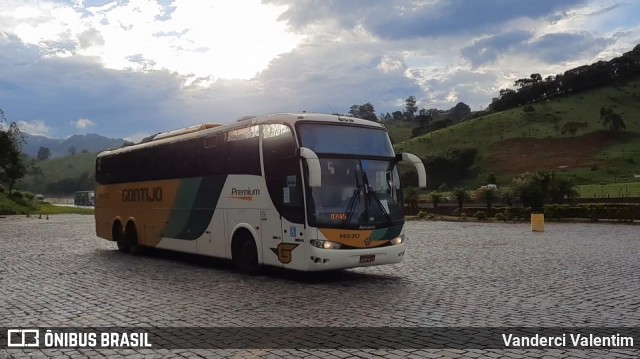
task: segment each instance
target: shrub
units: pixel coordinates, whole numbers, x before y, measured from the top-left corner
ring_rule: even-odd
[[[506,220],[506,218],[505,214],[504,214],[500,212],[498,213],[496,213],[495,218],[498,220],[506,221],[504,220]]]
[[[419,218],[423,218],[426,217],[427,213],[424,211],[419,211],[417,215]]]
[[[479,220],[485,220],[487,217],[485,211],[481,210],[479,210],[473,215]]]
[[[14,191],[11,195],[12,198],[17,199],[22,199],[23,197],[23,193],[18,191]]]

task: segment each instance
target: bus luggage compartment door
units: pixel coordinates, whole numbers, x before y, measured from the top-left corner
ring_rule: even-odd
[[[284,264],[281,259],[282,256],[278,255],[279,246],[282,242],[282,231],[281,224],[282,222],[279,214],[276,210],[266,209],[260,210],[261,222],[261,235],[263,244],[262,249],[263,264],[282,267]]]

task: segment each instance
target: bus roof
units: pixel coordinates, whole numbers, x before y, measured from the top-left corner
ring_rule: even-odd
[[[318,113],[303,113],[277,113],[254,117],[246,116],[235,122],[223,124],[200,124],[155,135],[153,139],[149,141],[125,147],[114,149],[110,149],[100,152],[97,157],[100,157],[132,151],[139,149],[151,147],[162,144],[181,141],[189,139],[201,137],[211,134],[257,125],[268,123],[286,123],[292,126],[301,121],[318,122],[336,123],[348,125],[351,124],[363,126],[375,127],[383,129],[386,128],[382,124],[367,120],[341,115],[334,115]]]

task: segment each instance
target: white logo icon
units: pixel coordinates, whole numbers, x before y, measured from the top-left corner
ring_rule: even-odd
[[[39,329],[9,329],[7,332],[7,347],[39,347],[39,336],[40,332]],[[12,341],[13,336],[17,338],[19,342]],[[31,338],[33,342],[29,343],[26,341]],[[33,338],[28,335],[33,333]]]

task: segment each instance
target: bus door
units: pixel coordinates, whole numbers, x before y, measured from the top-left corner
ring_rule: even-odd
[[[260,209],[261,222],[260,226],[261,230],[262,244],[262,253],[263,263],[267,265],[278,266],[283,266],[283,264],[280,260],[278,254],[282,249],[281,245],[282,241],[282,228],[280,216],[277,210],[273,209]]]

